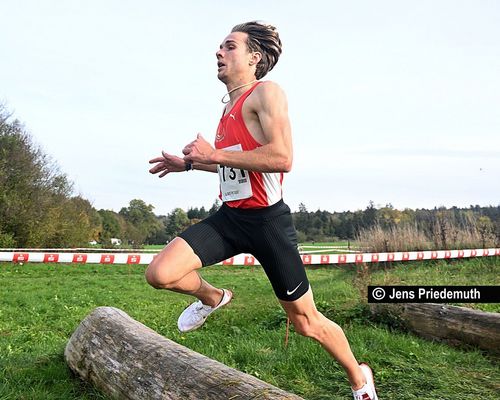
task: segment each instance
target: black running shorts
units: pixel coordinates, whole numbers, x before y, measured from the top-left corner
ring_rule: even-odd
[[[195,253],[201,260],[203,266],[212,265],[241,253],[250,253],[259,261],[269,279],[277,297],[281,300],[288,301],[295,301],[309,290],[309,284],[302,261],[297,248],[297,238],[289,207],[281,200],[270,207],[258,209],[236,209],[223,204],[217,212],[200,222],[191,226],[179,235],[191,246]]]

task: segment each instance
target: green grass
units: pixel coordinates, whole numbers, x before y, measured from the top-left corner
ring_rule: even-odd
[[[229,306],[209,319],[203,328],[188,334],[180,334],[176,328],[177,317],[190,300],[179,294],[151,289],[143,279],[143,266],[33,264],[17,265],[0,263],[0,399],[105,399],[100,394],[71,375],[62,356],[67,341],[82,319],[96,306],[116,306],[161,334],[190,348],[310,400],[351,399],[348,382],[340,368],[316,343],[292,333],[288,348],[284,348],[285,318],[261,269],[257,267],[209,267],[202,274],[215,285],[230,288],[235,292],[235,298]],[[378,389],[382,399],[439,399],[497,399],[500,379],[497,360],[477,350],[451,347],[443,344],[433,343],[370,321],[360,292],[367,283],[436,284],[498,284],[498,257],[486,260],[463,261],[453,264],[442,262],[401,264],[387,270],[373,265],[373,273],[355,272],[360,268],[353,266],[312,268],[308,272],[318,306],[324,313],[342,325],[358,359],[369,362],[375,368]],[[498,304],[491,308],[498,312]]]
[[[162,250],[165,246],[164,244],[160,245],[144,245],[144,249],[151,250],[158,250],[158,251]]]
[[[347,247],[349,243],[350,243],[352,247],[353,242],[343,241],[337,241],[335,242],[308,242],[300,243],[300,246],[338,246]]]
[[[310,242],[300,243],[300,246],[314,247],[323,246],[340,246],[347,247],[349,242],[347,241],[339,241],[335,242]],[[150,249],[159,250],[163,249],[166,245],[146,245],[145,244],[144,249]],[[353,244],[351,241],[351,246],[352,248]]]

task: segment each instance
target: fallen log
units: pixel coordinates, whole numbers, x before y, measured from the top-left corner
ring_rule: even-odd
[[[423,337],[430,339],[444,341],[454,345],[461,344],[473,345],[493,353],[500,353],[500,314],[461,307],[448,305],[427,303],[407,303],[395,304],[377,303],[370,306],[372,314],[377,318],[395,320],[398,325],[402,325],[409,330]]]
[[[285,400],[302,400],[298,396],[291,394],[249,375],[236,370],[167,339],[129,316],[121,310],[110,307],[98,307],[85,318],[70,338],[64,353],[65,359],[71,370],[84,380],[90,382],[112,398],[120,399],[155,400],[163,399],[170,400],[246,400],[254,399]]]

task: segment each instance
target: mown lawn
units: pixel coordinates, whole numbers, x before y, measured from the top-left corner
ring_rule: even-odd
[[[230,306],[214,315],[201,330],[182,335],[176,329],[177,316],[191,300],[182,295],[150,288],[143,279],[143,266],[33,264],[17,265],[0,263],[0,399],[105,399],[102,395],[73,377],[64,363],[63,353],[66,342],[81,320],[94,308],[103,305],[117,307],[161,334],[190,348],[310,400],[350,399],[349,385],[339,366],[314,341],[292,334],[288,348],[284,348],[285,318],[260,267],[209,267],[202,274],[215,285],[230,288],[236,293]],[[355,266],[326,266],[309,270],[309,276],[319,308],[343,326],[358,359],[369,362],[374,368],[381,399],[497,399],[500,388],[498,360],[475,349],[453,348],[443,344],[433,343],[370,321],[362,289],[369,284],[499,284],[499,258],[465,260],[457,263],[431,262],[400,264],[389,268],[371,266],[367,271]],[[490,311],[500,311],[499,305],[474,305]]]

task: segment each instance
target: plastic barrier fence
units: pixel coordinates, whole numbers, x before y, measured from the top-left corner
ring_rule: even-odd
[[[333,254],[301,254],[304,265],[339,264],[352,264],[386,262],[431,260],[444,259],[456,259],[478,257],[500,256],[500,248],[483,249],[445,250],[384,253]],[[7,252],[0,252],[0,262],[11,262],[23,264],[29,262],[58,263],[99,264],[149,264],[156,254],[138,253],[86,253],[80,252],[74,253],[24,251],[20,252],[11,251]],[[260,265],[258,260],[250,254],[241,254],[217,264],[220,265]]]

